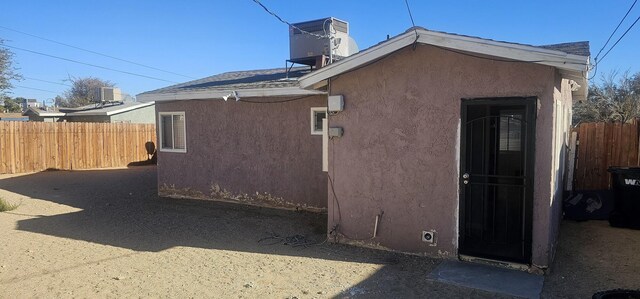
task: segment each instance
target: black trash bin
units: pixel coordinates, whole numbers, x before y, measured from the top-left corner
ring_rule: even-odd
[[[636,229],[640,229],[640,167],[611,167],[607,170],[612,174],[612,186],[614,194],[614,211],[610,214],[609,221],[612,226],[617,227],[626,227]]]

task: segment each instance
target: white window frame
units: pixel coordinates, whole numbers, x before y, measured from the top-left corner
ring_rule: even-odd
[[[315,117],[317,112],[324,112],[325,114],[325,118],[328,117],[328,112],[327,107],[312,107],[310,110],[310,123],[311,135],[320,135],[324,134],[322,129],[318,130],[315,129],[316,120]]]
[[[158,123],[159,133],[158,140],[159,142],[158,147],[159,151],[165,152],[186,153],[187,149],[186,120],[185,111],[177,111],[175,112],[159,112]],[[182,116],[185,121],[183,129],[183,133],[185,137],[185,149],[177,149],[173,148],[171,149],[167,148],[163,148],[163,131],[162,116],[166,116],[168,115],[172,116],[178,115]],[[175,145],[175,141],[174,139],[172,145]],[[173,125],[172,130],[173,132]]]

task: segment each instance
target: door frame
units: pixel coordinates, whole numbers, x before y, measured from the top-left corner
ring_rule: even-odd
[[[490,98],[462,98],[460,106],[461,107],[460,130],[459,142],[460,142],[458,178],[459,201],[458,218],[458,255],[464,255],[469,256],[469,254],[461,252],[464,242],[465,212],[465,185],[463,181],[462,175],[465,171],[466,163],[466,129],[467,107],[477,105],[508,106],[513,106],[520,105],[525,107],[525,111],[527,122],[526,133],[525,173],[524,185],[525,183],[524,226],[524,260],[497,259],[501,261],[521,263],[531,265],[533,242],[532,244],[533,228],[533,214],[535,163],[535,152],[537,107],[538,101],[538,97],[492,97]],[[471,254],[470,256],[481,258],[496,259],[495,257],[478,256]]]

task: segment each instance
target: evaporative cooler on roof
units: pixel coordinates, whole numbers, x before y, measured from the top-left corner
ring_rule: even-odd
[[[353,40],[349,36],[349,23],[332,17],[315,20],[297,23],[293,24],[289,29],[290,43],[290,57],[289,61],[301,64],[310,65],[315,65],[317,57],[331,57],[334,61],[348,56],[358,51],[357,46]]]

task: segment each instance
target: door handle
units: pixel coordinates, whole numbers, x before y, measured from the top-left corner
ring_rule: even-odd
[[[470,176],[469,173],[464,173],[462,176],[462,177],[464,180],[463,179],[463,184],[465,184],[465,185],[469,183],[469,180],[468,180]]]

